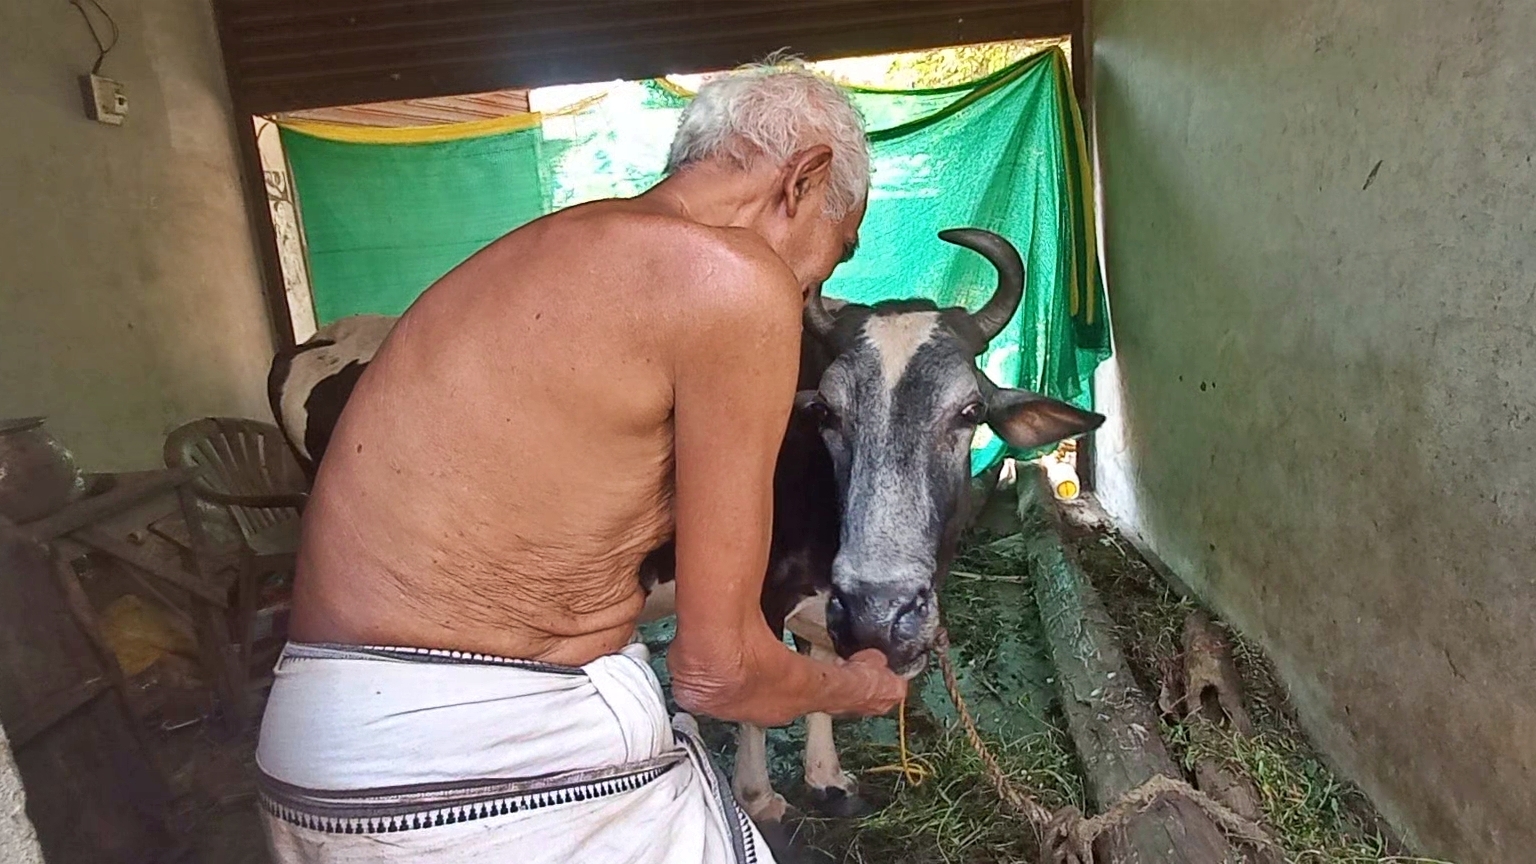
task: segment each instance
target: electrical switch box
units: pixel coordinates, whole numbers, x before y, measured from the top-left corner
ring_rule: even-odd
[[[123,125],[128,109],[128,101],[119,82],[93,74],[81,76],[80,83],[87,116],[91,119],[108,125]]]

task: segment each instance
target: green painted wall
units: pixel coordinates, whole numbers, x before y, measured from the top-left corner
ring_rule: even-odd
[[[1094,83],[1105,211],[1105,244],[1118,359],[1099,391],[1113,420],[1101,437],[1103,501],[1220,611],[1269,648],[1318,742],[1422,850],[1464,862],[1525,862],[1536,848],[1536,340],[1536,50],[1536,4],[1511,0],[1340,2],[1336,0],[1094,0]]]

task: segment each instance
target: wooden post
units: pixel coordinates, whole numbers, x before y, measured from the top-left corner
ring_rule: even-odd
[[[1183,779],[1159,735],[1158,718],[1150,700],[1137,687],[1113,633],[1112,621],[1078,564],[1067,553],[1058,531],[1054,506],[1042,476],[1021,472],[1019,483],[1019,514],[1026,535],[1037,603],[1055,667],[1057,684],[1068,726],[1083,765],[1088,793],[1100,812],[1114,806],[1122,796],[1159,774]],[[1221,831],[1197,804],[1171,795],[1157,801],[1120,828],[1108,831],[1093,845],[1096,861],[1147,864],[1225,864],[1235,856]]]

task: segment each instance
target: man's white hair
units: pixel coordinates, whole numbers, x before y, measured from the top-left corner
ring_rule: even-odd
[[[683,113],[668,157],[668,174],[697,162],[723,157],[744,168],[760,157],[782,166],[795,154],[814,144],[828,144],[832,150],[825,216],[838,221],[869,194],[870,158],[862,117],[842,89],[792,56],[773,55],[761,63],[746,66],[705,83]]]

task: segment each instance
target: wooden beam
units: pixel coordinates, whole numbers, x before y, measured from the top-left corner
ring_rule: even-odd
[[[157,560],[144,550],[98,527],[88,527],[72,532],[70,538],[107,554],[147,574],[189,593],[218,608],[227,608],[228,600],[199,576]]]
[[[928,49],[960,44],[1069,35],[1081,17],[1081,0],[735,0],[729,4],[679,0],[565,0],[561,3],[516,3],[505,0],[431,0],[409,4],[335,0],[323,4],[215,0],[228,72],[237,107],[248,113],[267,114],[304,109],[717,70],[732,67],[786,47],[811,60]]]
[[[109,689],[111,685],[104,676],[94,676],[49,697],[34,705],[14,723],[8,725],[5,731],[12,749],[18,751],[38,735],[55,725]]]
[[[1073,90],[1079,104],[1090,162],[1095,150],[1095,120],[1093,112],[1093,62],[1091,20],[1092,0],[1076,0],[1077,6],[1071,40]],[[1090,493],[1096,489],[1097,430],[1079,438],[1076,467],[1080,491]],[[1083,192],[1091,201],[1098,190],[1090,188]],[[1097,257],[1100,250],[1095,246],[1088,254]],[[1102,259],[1097,269],[1102,274]]]
[[[47,517],[19,526],[20,533],[34,542],[47,543],[60,536],[112,515],[158,494],[163,494],[191,480],[196,473],[188,469],[166,469],[126,479],[104,493],[82,499]]]
[[[245,189],[247,212],[259,257],[262,286],[275,348],[279,350],[292,347],[295,343],[292,315],[288,304],[285,278],[283,273],[276,231],[267,194],[264,168],[261,162],[252,114],[236,111],[234,133],[237,139],[242,184]]]
[[[129,730],[146,755],[152,752],[152,746],[140,722],[140,712],[124,673],[100,626],[100,622],[70,562],[55,551],[51,558],[56,582],[69,612],[93,648],[106,680],[117,695],[128,720]]]
[[[1037,604],[1054,664],[1063,710],[1086,776],[1088,793],[1101,812],[1115,806],[1123,796],[1159,775],[1181,780],[1183,775],[1168,753],[1159,733],[1158,717],[1149,698],[1138,689],[1114,633],[1114,624],[1091,584],[1065,548],[1057,526],[1057,515],[1042,471],[1023,473],[1019,480],[1019,516],[1030,542],[1028,549]],[[1102,834],[1094,848],[1097,860],[1146,864],[1225,864],[1233,853],[1219,827],[1194,802],[1173,795],[1162,799],[1132,817],[1125,826]]]

